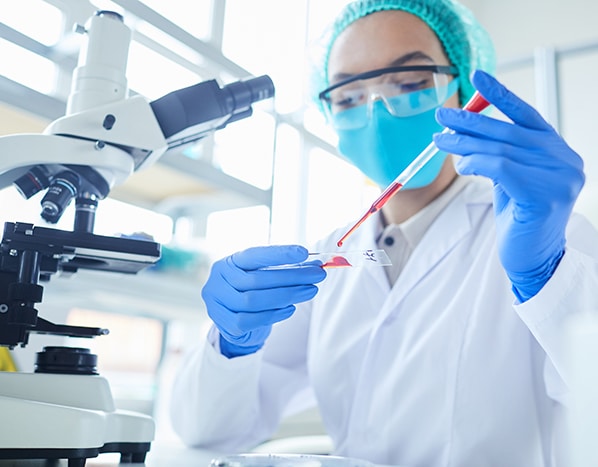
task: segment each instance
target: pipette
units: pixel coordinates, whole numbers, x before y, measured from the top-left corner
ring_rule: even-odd
[[[391,183],[374,202],[369,209],[340,239],[337,243],[337,247],[341,247],[346,239],[366,220],[373,214],[380,210],[394,194],[398,192],[427,162],[440,151],[432,141]],[[490,105],[488,101],[482,97],[477,90],[472,97],[462,109],[478,113]],[[450,131],[448,128],[444,128],[443,133]]]

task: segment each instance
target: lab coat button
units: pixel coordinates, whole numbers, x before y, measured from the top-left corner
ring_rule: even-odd
[[[392,246],[394,243],[394,239],[391,237],[387,237],[384,239],[384,243],[388,246]]]

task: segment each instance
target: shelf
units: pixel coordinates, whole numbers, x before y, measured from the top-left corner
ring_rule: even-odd
[[[208,319],[200,293],[205,278],[197,277],[187,277],[181,274],[172,274],[149,271],[142,271],[136,275],[96,271],[82,270],[69,277],[53,276],[49,283],[44,283],[44,300],[38,307],[40,316],[44,316],[44,307],[79,308],[116,313],[157,318],[165,321],[174,320],[181,320],[200,323]]]
[[[176,153],[166,154],[153,166],[135,173],[122,185],[112,189],[111,196],[116,199],[160,212],[169,215],[202,215],[218,210],[260,205],[272,206],[272,189],[261,189],[226,174],[206,161],[189,158],[180,152]]]

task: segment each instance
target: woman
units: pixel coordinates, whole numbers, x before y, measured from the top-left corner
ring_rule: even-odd
[[[556,421],[567,402],[570,367],[562,348],[562,330],[568,318],[581,310],[598,309],[598,235],[585,219],[570,213],[584,181],[581,160],[534,110],[481,70],[473,74],[473,86],[513,122],[508,122],[458,110],[473,93],[470,71],[481,68],[491,69],[492,51],[480,26],[463,7],[450,0],[360,0],[347,6],[333,26],[323,64],[321,103],[339,137],[339,152],[384,188],[433,137],[442,152],[347,241],[353,251],[384,247],[393,261],[393,267],[325,271],[318,266],[279,270],[263,268],[306,260],[308,250],[298,245],[251,248],[215,263],[202,294],[214,325],[206,339],[184,362],[174,387],[173,424],[187,444],[228,452],[247,450],[272,434],[283,416],[316,402],[338,455],[367,459],[380,464],[418,466],[479,465],[554,465],[560,448]],[[315,245],[313,251],[333,251],[345,227]],[[444,125],[454,131],[435,136]],[[456,165],[448,154],[458,154]]]

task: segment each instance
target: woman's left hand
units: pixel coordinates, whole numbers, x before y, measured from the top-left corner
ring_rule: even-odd
[[[464,175],[480,175],[490,178],[494,184],[494,202],[497,230],[498,249],[501,261],[512,283],[514,292],[522,303],[534,296],[551,277],[565,251],[565,230],[575,202],[584,184],[583,161],[537,111],[508,90],[494,78],[482,71],[475,71],[472,82],[481,95],[513,122],[507,122],[459,109],[441,108],[437,111],[437,121],[454,131],[435,135],[434,140],[438,148],[448,153],[462,156],[456,163],[457,171]]]

